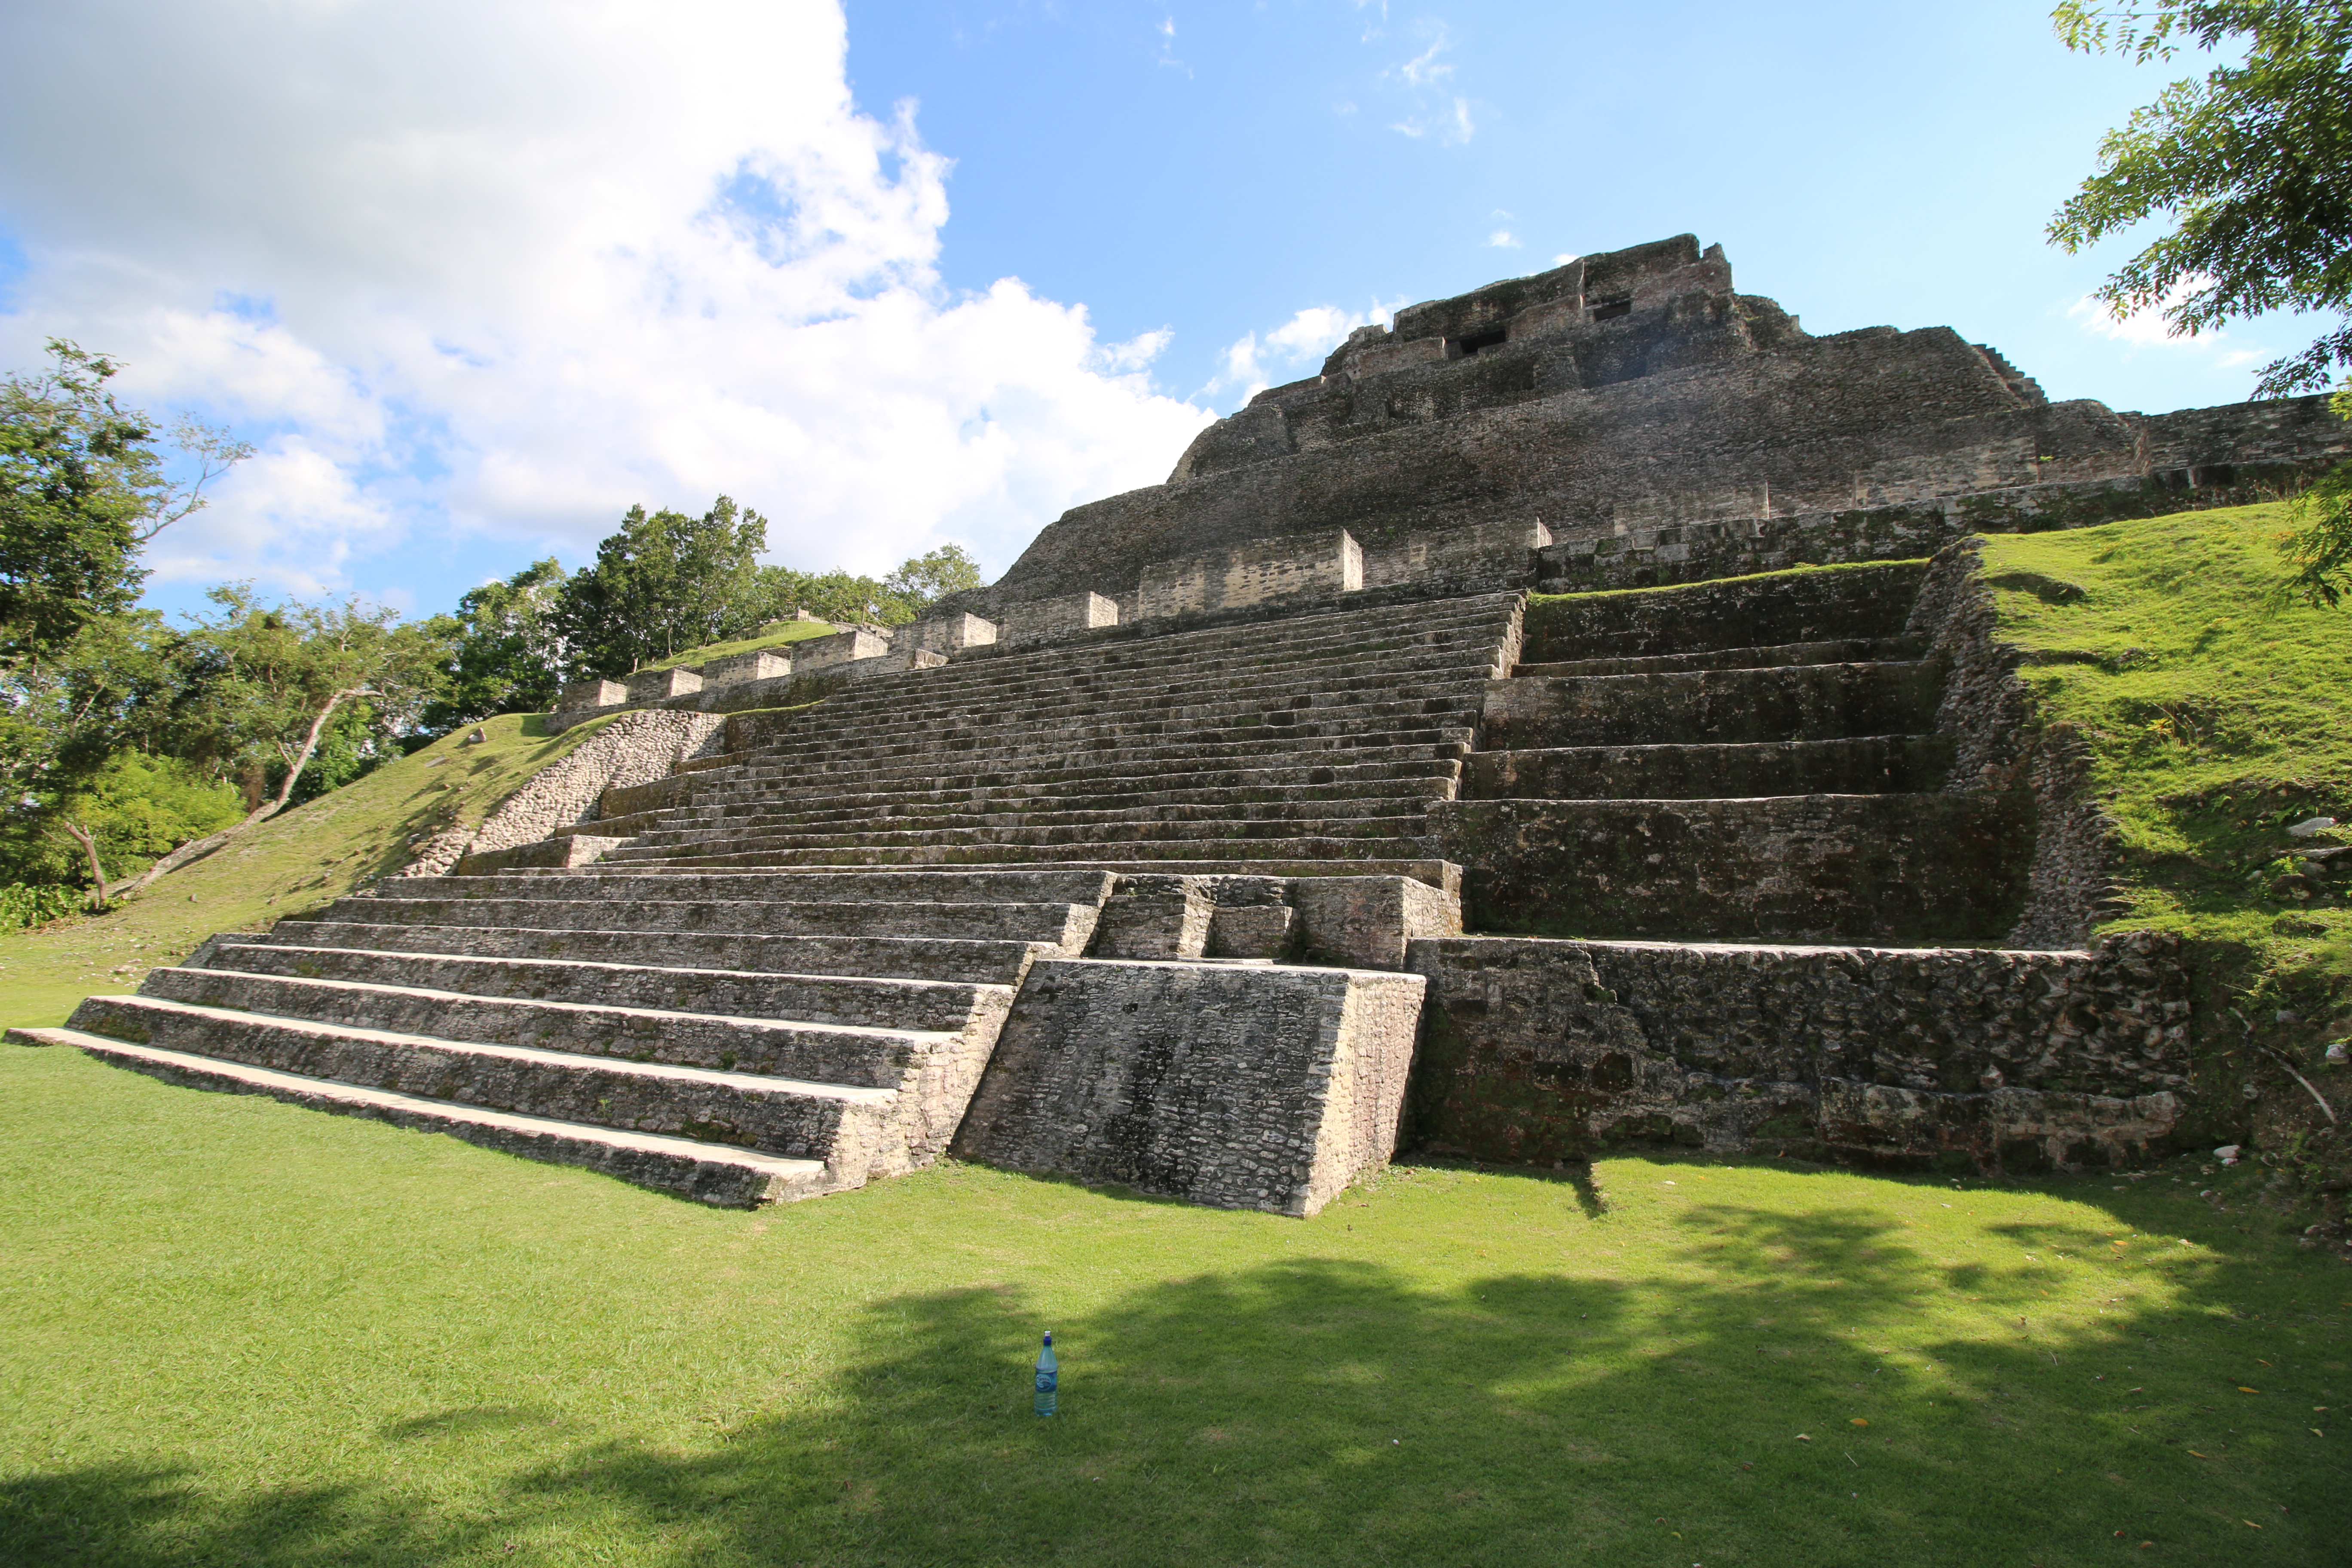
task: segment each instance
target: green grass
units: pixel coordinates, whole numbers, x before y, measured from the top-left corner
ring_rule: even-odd
[[[2131,911],[2123,923],[2309,952],[2332,944],[2340,962],[2352,933],[2352,913],[2273,895],[2289,823],[2317,815],[2352,820],[2352,613],[2277,601],[2273,592],[2284,574],[2274,541],[2289,526],[2284,505],[2266,505],[2118,522],[2076,531],[1988,538],[1983,553],[1988,574],[2033,573],[2083,588],[2081,599],[2054,603],[2024,589],[1996,589],[2002,637],[2035,651],[2042,662],[2020,672],[2037,692],[2045,720],[2076,726],[2095,748],[2095,783],[2121,825]],[[2339,828],[2309,842],[2352,842],[2352,829]]]
[[[153,1082],[67,1051],[4,1047],[0,1068],[0,1562],[136,1564],[749,1563],[2050,1564],[2338,1561],[2352,1518],[2352,1279],[2242,1199],[2252,1179],[2179,1163],[2149,1177],[1984,1189],[1758,1163],[1612,1159],[1581,1179],[1419,1164],[1396,1166],[1309,1222],[1189,1207],[956,1165],[760,1215],[714,1211],[433,1136]],[[1045,1424],[1027,1414],[1026,1366],[1045,1327],[1063,1352],[1064,1415]]]
[[[600,729],[601,720],[549,736],[536,716],[509,715],[485,721],[483,744],[466,744],[463,731],[260,826],[220,850],[165,878],[111,914],[64,920],[33,931],[0,933],[0,1026],[58,1024],[85,994],[133,990],[149,967],[176,963],[209,934],[255,928],[330,901],[356,885],[407,864],[411,837],[457,823],[476,825],[520,784]]]
[[[661,669],[685,665],[698,665],[713,659],[742,653],[778,647],[791,643],[832,634],[839,628],[826,621],[793,622],[772,633],[692,648],[666,658],[647,662],[642,668]]]

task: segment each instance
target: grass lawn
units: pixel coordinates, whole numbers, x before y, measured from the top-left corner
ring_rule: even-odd
[[[2342,1562],[2352,1502],[2352,1277],[2245,1200],[2258,1176],[2180,1162],[2147,1177],[1990,1188],[1751,1163],[1612,1159],[1587,1180],[1404,1163],[1309,1222],[1192,1208],[957,1165],[764,1214],[726,1213],[382,1125],[163,1085],[58,1049],[0,1047],[0,1560],[14,1563],[1443,1563],[1814,1564]],[[1045,1327],[1063,1353],[1064,1415],[1029,1415],[1026,1366]]]

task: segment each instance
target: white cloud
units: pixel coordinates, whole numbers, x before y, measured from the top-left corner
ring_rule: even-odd
[[[1507,229],[1496,229],[1488,237],[1485,243],[1488,247],[1507,248],[1519,248],[1523,244]]]
[[[1421,52],[1380,72],[1381,84],[1401,91],[1412,106],[1409,111],[1388,127],[1412,139],[1433,139],[1444,146],[1467,143],[1476,132],[1469,100],[1450,90],[1455,66],[1444,57],[1456,47],[1451,31],[1442,21],[1422,17],[1412,29],[1428,41]],[[1376,32],[1367,34],[1367,40],[1381,36]]]
[[[1387,325],[1394,307],[1376,303],[1363,312],[1349,312],[1329,305],[1302,308],[1286,321],[1262,335],[1253,331],[1229,345],[1220,357],[1218,372],[1202,390],[1203,395],[1237,395],[1241,403],[1274,384],[1276,373],[1286,379],[1298,379],[1311,366],[1317,366],[1356,329],[1370,324]]]
[[[1040,299],[1015,279],[958,297],[936,275],[948,163],[921,143],[908,105],[887,121],[857,112],[844,80],[845,21],[832,0],[717,0],[689,7],[614,0],[589,10],[548,0],[485,6],[467,0],[92,0],[0,14],[0,51],[17,65],[0,110],[0,217],[31,263],[0,323],[0,363],[29,365],[46,335],[67,335],[127,361],[126,394],[237,422],[263,450],[219,488],[217,503],[159,541],[156,566],[167,580],[244,575],[306,594],[359,586],[386,597],[419,545],[447,531],[583,558],[632,500],[699,509],[722,489],[770,514],[773,552],[800,564],[879,568],[950,537],[1003,566],[1038,527],[1072,503],[1158,479],[1207,416],[1149,384],[1166,331],[1099,343],[1082,307]],[[112,108],[90,116],[77,84],[104,79]]]
[[[2231,369],[2265,363],[2273,357],[2271,350],[2242,347],[2222,330],[2208,330],[2194,335],[2175,334],[2165,315],[2192,295],[2210,286],[2215,280],[2206,275],[2193,275],[2178,281],[2161,300],[2119,319],[2106,302],[2086,295],[2070,304],[2065,312],[2085,331],[2137,348],[2168,347],[2217,355],[2220,368]]]

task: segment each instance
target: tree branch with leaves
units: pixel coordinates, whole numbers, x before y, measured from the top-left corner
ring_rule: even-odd
[[[2139,63],[2172,59],[2181,47],[2243,49],[2244,59],[2172,84],[2101,142],[2097,170],[2050,222],[2049,240],[2071,253],[2163,215],[2175,225],[2116,269],[2096,293],[2119,319],[2158,306],[2175,335],[2192,335],[2270,311],[2334,312],[2346,318],[2304,350],[2276,359],[2262,370],[2255,395],[2276,396],[2326,387],[2352,357],[2352,0],[2156,0],[2144,5],[2064,2],[2052,15],[2057,35],[2070,50],[2126,55]]]

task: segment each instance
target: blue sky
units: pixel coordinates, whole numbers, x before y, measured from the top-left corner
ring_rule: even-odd
[[[299,595],[359,592],[421,613],[550,552],[577,565],[633,501],[700,508],[722,489],[768,512],[777,560],[871,570],[952,540],[1000,570],[1064,507],[1161,478],[1195,430],[1262,384],[1310,373],[1338,335],[1399,305],[1688,229],[1727,248],[1743,290],[1775,297],[1813,330],[1947,324],[1999,347],[2052,394],[2152,411],[2244,397],[2255,365],[2310,335],[2270,321],[2189,343],[2103,320],[2082,300],[2122,252],[2067,258],[2041,238],[2047,217],[2093,164],[2098,136],[2181,71],[2065,54],[2039,4],[1611,6],[1484,3],[1049,4],[865,0],[621,0],[590,14],[551,0],[411,0],[259,8],[247,0],[95,0],[0,16],[0,44],[29,85],[0,105],[0,364],[29,366],[50,333],[123,356],[131,397],[231,422],[263,450],[156,551],[153,600],[178,608],[227,576]],[[93,126],[73,95],[98,70],[122,109]]]

